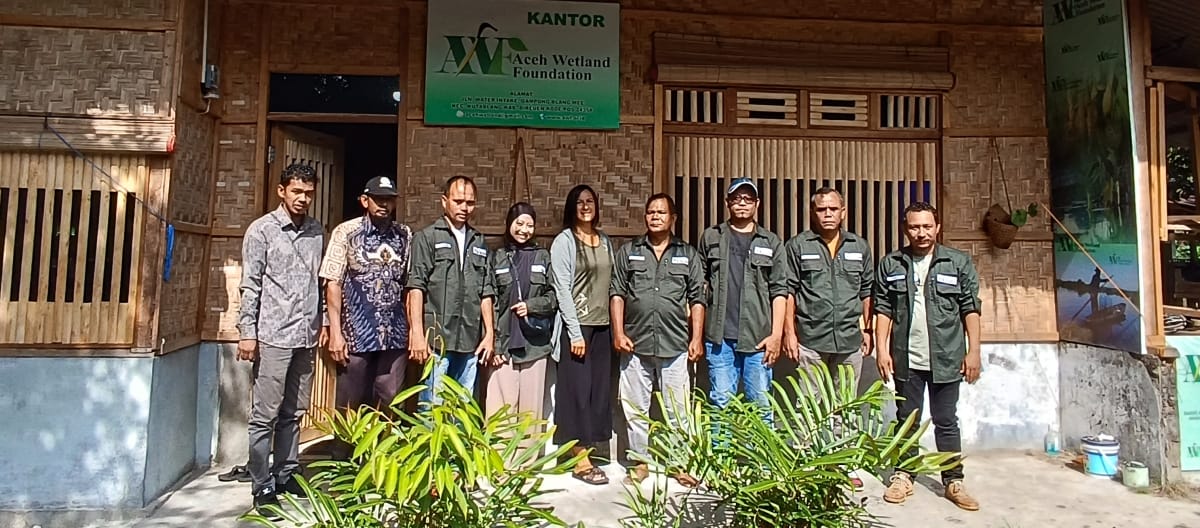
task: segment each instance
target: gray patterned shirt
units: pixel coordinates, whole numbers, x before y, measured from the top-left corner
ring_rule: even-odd
[[[240,339],[254,339],[271,346],[282,348],[314,348],[324,319],[324,304],[318,274],[321,262],[324,239],[323,227],[314,217],[307,217],[298,229],[282,206],[257,219],[248,227],[243,242],[242,278],[240,288],[241,302],[238,323]]]

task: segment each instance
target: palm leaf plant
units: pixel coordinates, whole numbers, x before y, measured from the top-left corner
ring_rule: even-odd
[[[850,470],[864,470],[879,477],[882,469],[899,467],[917,474],[936,473],[953,465],[954,453],[925,453],[909,458],[905,454],[916,445],[930,423],[919,424],[916,414],[901,422],[889,422],[882,416],[885,404],[898,398],[880,381],[858,395],[852,372],[846,365],[837,372],[838,384],[830,370],[820,364],[775,384],[769,400],[774,424],[763,419],[763,408],[738,396],[723,408],[717,408],[700,397],[688,410],[684,421],[673,423],[642,417],[651,423],[651,457],[646,462],[664,473],[683,471],[700,479],[703,489],[689,491],[674,499],[679,515],[688,515],[689,505],[714,501],[720,523],[737,528],[788,527],[869,527],[871,519],[861,498],[855,498]],[[657,491],[647,494],[638,491],[627,493],[627,504],[634,514],[623,522],[627,528],[657,528],[671,523],[661,502],[668,500],[667,494]]]
[[[401,392],[383,412],[366,406],[332,413],[321,428],[355,447],[349,460],[316,462],[312,466],[317,472],[310,483],[302,482],[309,500],[308,508],[289,498],[287,508],[275,508],[282,520],[271,520],[253,513],[242,518],[269,527],[338,528],[416,527],[435,528],[517,528],[566,525],[563,521],[533,503],[546,494],[542,487],[544,475],[566,473],[578,460],[559,461],[574,446],[571,442],[543,455],[553,433],[545,421],[507,407],[487,417],[469,392],[447,376],[436,389],[441,401],[434,405],[421,405],[416,413],[406,411],[406,402],[420,394],[426,385],[418,385]],[[427,362],[424,380],[432,373],[432,362]]]

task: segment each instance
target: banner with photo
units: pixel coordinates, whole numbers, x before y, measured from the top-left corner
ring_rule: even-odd
[[[1183,471],[1200,471],[1200,336],[1167,336],[1167,344],[1179,351],[1179,357],[1175,363],[1177,378],[1177,408],[1179,421],[1181,466]]]
[[[1137,232],[1137,215],[1134,198],[1134,167],[1126,19],[1122,0],[1048,0],[1044,7],[1044,33],[1051,209],[1078,243],[1055,224],[1056,289],[1059,333],[1062,340],[1135,352],[1142,350]],[[1137,305],[1130,307],[1121,292]]]
[[[439,0],[428,2],[424,120],[429,125],[451,125],[589,129],[614,129],[619,127],[620,105],[619,51],[620,47],[620,4],[534,0]]]

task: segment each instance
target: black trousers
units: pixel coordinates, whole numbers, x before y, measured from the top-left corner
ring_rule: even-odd
[[[561,344],[555,389],[555,427],[554,442],[559,445],[574,439],[582,447],[611,440],[613,426],[612,413],[613,398],[612,387],[612,351],[610,326],[596,327],[582,326],[581,331],[585,342],[586,352],[583,358],[573,356],[570,351],[570,341],[564,328],[561,335]]]
[[[403,388],[409,356],[406,349],[394,349],[353,354],[349,354],[349,364],[337,366],[337,380],[335,394],[335,408],[340,410],[348,408],[357,409],[364,404],[390,415],[389,407],[393,399]],[[348,460],[353,451],[353,446],[340,440],[335,440],[332,446],[331,454],[335,460]]]
[[[934,428],[936,446],[939,452],[961,452],[961,437],[957,413],[957,406],[961,382],[945,383],[933,383],[931,371],[910,370],[908,380],[897,380],[897,388],[903,400],[897,403],[897,421],[904,421],[915,411],[918,415],[918,421],[922,412],[926,387],[929,391],[930,411]],[[963,478],[961,459],[954,458],[955,466],[941,474],[943,485]],[[919,455],[916,446],[903,456],[909,458]]]

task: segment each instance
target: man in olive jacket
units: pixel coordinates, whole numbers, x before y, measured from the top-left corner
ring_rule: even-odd
[[[742,384],[745,397],[763,407],[765,419],[771,419],[768,395],[772,378],[772,366],[780,353],[785,320],[788,289],[788,269],[785,250],[778,236],[757,224],[759,199],[757,186],[749,178],[740,178],[733,181],[725,193],[730,220],[704,230],[698,248],[704,263],[708,294],[705,328],[705,347],[710,379],[709,400],[718,407],[724,407]]]
[[[913,413],[921,414],[925,393],[928,388],[937,449],[941,452],[961,452],[961,443],[957,412],[960,384],[963,379],[973,384],[980,376],[980,309],[978,276],[970,255],[937,243],[940,227],[936,209],[927,203],[919,202],[905,208],[904,233],[910,245],[885,256],[879,263],[874,295],[878,344],[876,361],[882,380],[895,378],[897,391],[903,399],[898,405],[897,420],[904,421]],[[962,509],[975,511],[980,504],[965,491],[960,460],[956,466],[942,473],[945,497]],[[913,475],[897,470],[884,495],[885,502],[900,504],[913,494]],[[905,458],[917,455],[915,447]]]
[[[630,459],[640,462],[628,473],[627,482],[640,482],[648,476],[647,460],[649,456],[649,424],[641,417],[650,415],[653,392],[660,391],[664,417],[675,424],[686,418],[690,381],[688,362],[698,360],[703,353],[702,328],[704,319],[703,270],[698,251],[670,233],[676,217],[675,203],[667,194],[656,194],[647,201],[645,218],[648,233],[622,246],[615,255],[610,304],[614,350],[620,354],[619,396],[628,426]],[[688,475],[676,474],[674,478],[686,486],[695,486],[696,480]]]
[[[442,197],[444,216],[414,235],[412,242],[409,279],[406,301],[409,324],[408,346],[410,359],[421,364],[433,354],[436,364],[427,388],[421,395],[422,402],[437,402],[436,392],[443,376],[448,374],[469,392],[474,392],[478,362],[491,363],[494,345],[493,283],[484,236],[468,223],[475,209],[476,193],[474,182],[466,176],[455,176],[448,181]]]

